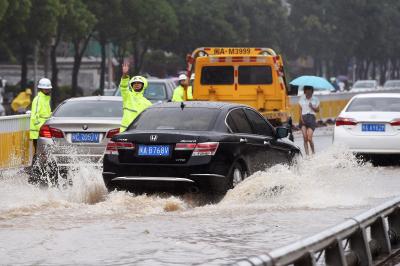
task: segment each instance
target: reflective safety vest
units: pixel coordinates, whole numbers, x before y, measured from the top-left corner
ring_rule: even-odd
[[[137,116],[142,112],[148,107],[152,105],[150,101],[144,97],[144,91],[148,85],[147,79],[143,77],[139,77],[143,83],[143,88],[141,92],[135,92],[133,88],[131,87],[129,77],[121,78],[120,87],[121,94],[123,101],[123,115],[121,123],[120,132],[124,132]]]
[[[20,93],[12,100],[11,107],[14,112],[25,112],[27,107],[30,105],[31,101],[31,95],[25,92],[25,91]]]
[[[180,102],[184,101],[184,95],[185,91],[183,86],[179,85],[179,86],[175,88],[172,99],[173,102]],[[187,100],[193,100],[192,91],[192,86],[189,86],[187,89]]]
[[[32,103],[31,115],[30,120],[30,139],[38,139],[39,135],[39,132],[40,128],[52,114],[51,110],[50,101],[51,97],[50,96],[43,93],[43,92],[39,91],[38,95],[35,97]]]

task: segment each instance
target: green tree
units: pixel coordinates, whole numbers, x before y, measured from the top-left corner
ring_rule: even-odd
[[[177,33],[178,21],[175,12],[167,0],[125,0],[123,2],[124,10],[123,8],[124,16],[126,21],[125,25],[126,29],[126,38],[130,40],[133,53],[133,70],[135,74],[139,73],[143,65],[144,58],[146,53],[149,49],[164,49],[168,48]]]
[[[2,19],[6,13],[9,5],[9,1],[7,0],[0,0],[0,21],[1,23]]]
[[[78,76],[83,56],[89,42],[94,32],[94,27],[97,20],[93,13],[89,10],[87,5],[85,4],[83,0],[67,0],[65,3],[66,10],[66,14],[63,18],[63,24],[65,34],[64,37],[66,41],[70,41],[72,43],[74,52],[74,60],[72,74],[72,83],[71,81],[72,96],[77,96],[78,92]]]
[[[193,51],[196,47],[209,46],[234,46],[248,40],[248,33],[249,25],[248,20],[235,11],[235,5],[238,5],[238,1],[220,0],[221,1],[203,0],[194,0],[190,1],[178,0],[170,0],[170,1],[177,13],[179,21],[179,30],[178,37],[174,44],[173,51],[183,56]]]
[[[19,62],[21,63],[21,89],[25,88],[27,83],[27,76],[28,70],[27,66],[28,62],[28,54],[32,52],[29,37],[29,30],[27,26],[26,22],[29,18],[31,10],[31,0],[22,0],[20,1],[10,1],[2,22],[0,26],[1,27],[0,32],[6,43],[6,51],[10,57],[14,54],[18,55]]]
[[[97,18],[97,22],[95,26],[95,32],[94,36],[99,43],[101,48],[101,62],[100,85],[100,94],[102,95],[104,91],[105,78],[106,66],[106,45],[110,44],[111,40],[119,37],[122,38],[126,37],[124,31],[119,30],[123,27],[123,23],[125,20],[122,14],[122,0],[112,0],[104,1],[92,0],[88,0],[87,3],[89,8],[96,17]]]

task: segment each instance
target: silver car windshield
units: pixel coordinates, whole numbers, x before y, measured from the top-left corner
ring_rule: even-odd
[[[148,87],[144,92],[144,96],[149,100],[164,100],[167,98],[165,86],[163,83],[150,83]]]
[[[59,106],[53,115],[55,117],[122,117],[122,102],[118,101],[68,101],[63,104]]]
[[[379,112],[400,112],[400,98],[393,98],[380,97],[376,98],[357,98],[353,100],[349,106],[346,111],[349,112],[372,112],[370,111]]]
[[[353,87],[356,88],[372,88],[376,85],[375,84],[374,82],[357,82],[359,83],[355,83]]]
[[[166,100],[167,98],[166,89],[166,85],[165,83],[157,82],[152,82],[150,80],[147,88],[144,93],[145,98],[146,98],[149,100]],[[114,95],[117,96],[121,96],[121,93],[119,87],[118,89]]]

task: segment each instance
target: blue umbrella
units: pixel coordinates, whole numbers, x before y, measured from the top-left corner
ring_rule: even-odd
[[[316,76],[301,76],[295,79],[290,82],[291,85],[295,85],[304,87],[305,86],[312,86],[316,89],[329,90],[335,90],[335,89],[331,83],[329,82],[324,78]]]

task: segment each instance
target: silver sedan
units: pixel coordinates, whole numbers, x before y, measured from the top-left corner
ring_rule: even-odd
[[[37,147],[37,154],[32,170],[31,180],[36,181],[43,180],[51,181],[53,184],[57,182],[58,177],[67,173],[71,169],[84,166],[100,167],[102,164],[102,156],[106,146],[111,137],[119,133],[119,129],[122,116],[122,98],[113,96],[92,96],[90,97],[71,98],[63,102],[57,107],[48,121],[41,127]]]

